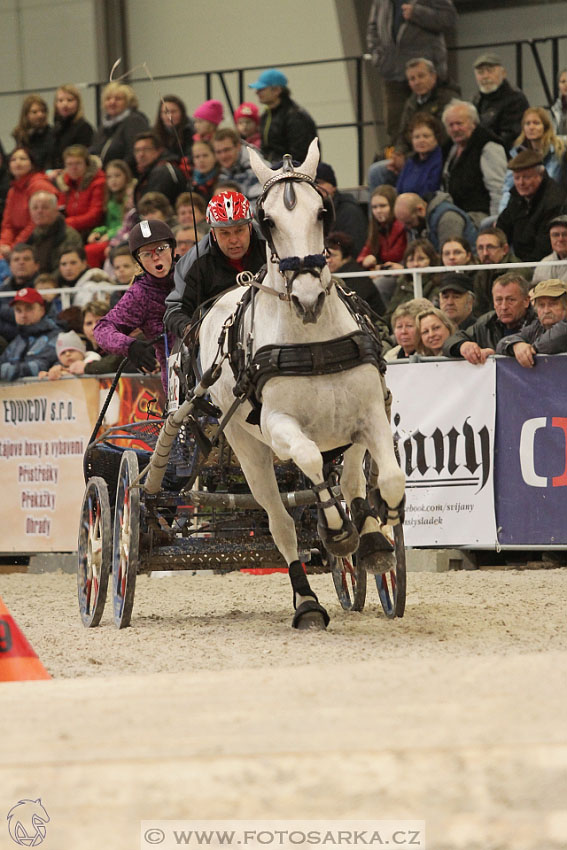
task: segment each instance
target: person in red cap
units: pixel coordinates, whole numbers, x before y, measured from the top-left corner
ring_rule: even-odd
[[[0,381],[13,381],[28,377],[37,377],[40,371],[47,371],[57,361],[56,340],[61,329],[54,320],[46,316],[46,303],[40,292],[33,288],[23,288],[16,293],[10,304],[14,309],[15,321],[20,331],[6,348],[0,357]]]
[[[243,102],[237,108],[234,113],[234,120],[239,134],[247,143],[253,145],[259,149],[261,145],[261,136],[259,130],[260,117],[258,107],[253,102]]]

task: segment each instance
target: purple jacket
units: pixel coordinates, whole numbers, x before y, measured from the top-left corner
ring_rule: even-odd
[[[167,384],[167,367],[163,334],[164,330],[163,321],[166,297],[173,287],[173,268],[167,278],[159,279],[145,273],[137,276],[131,286],[112,309],[98,321],[93,332],[97,343],[105,352],[127,356],[130,347],[135,339],[128,335],[138,327],[149,340],[161,335],[160,341],[154,344],[156,355],[161,368],[162,383],[165,389]],[[170,352],[175,338],[168,333],[168,344]]]

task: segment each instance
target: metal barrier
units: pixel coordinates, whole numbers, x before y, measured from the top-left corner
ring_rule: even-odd
[[[506,47],[513,47],[515,51],[515,82],[521,89],[524,76],[524,52],[529,49],[534,61],[547,103],[551,105],[558,95],[559,53],[559,43],[567,39],[567,35],[556,35],[541,38],[462,45],[448,48],[450,52],[477,51]],[[345,64],[347,71],[350,64],[354,67],[354,102],[355,120],[318,125],[320,130],[330,130],[350,128],[356,128],[358,179],[360,184],[364,183],[365,172],[364,127],[375,126],[384,122],[365,119],[363,91],[363,66],[368,54],[362,56],[346,56],[338,58],[297,62],[279,63],[278,68],[308,68],[319,65]],[[244,78],[246,73],[266,70],[265,65],[161,75],[152,78],[156,83],[174,79],[203,78],[205,100],[212,97],[213,80],[218,79],[231,115],[235,107],[230,94],[229,79],[236,76],[239,102],[247,99]],[[96,116],[94,121],[99,126],[101,122],[100,97],[103,88],[108,81],[82,83],[81,88],[94,91]],[[33,92],[50,93],[56,92],[57,86],[1,91],[0,96],[24,96]],[[539,48],[547,44],[551,44],[551,83],[546,75]],[[127,81],[132,84],[149,82],[149,78],[132,78]]]
[[[427,267],[423,269],[400,269],[373,271],[350,272],[342,274],[336,272],[335,276],[346,279],[351,278],[364,277],[377,278],[385,276],[396,276],[401,275],[412,276],[414,288],[414,297],[419,298],[423,296],[422,278],[424,274],[454,272],[466,272],[497,269],[504,271],[509,270],[553,266],[567,266],[567,260],[556,260],[544,263],[540,261],[530,261],[515,263],[460,265],[456,266],[443,266]],[[72,296],[79,291],[72,287],[50,289],[50,293],[62,294],[62,308],[64,309],[72,305]],[[96,284],[97,288],[111,292],[129,289],[128,285],[114,284],[101,282]],[[12,298],[15,294],[15,290],[10,292],[0,292],[0,299]]]
[[[540,261],[530,261],[515,263],[460,265],[447,267],[441,266],[427,267],[423,269],[401,269],[355,272],[340,274],[340,270],[334,276],[346,279],[348,278],[365,277],[376,278],[385,276],[412,275],[415,299],[423,297],[422,278],[424,274],[452,272],[468,272],[480,270],[490,270],[497,269],[503,272],[509,270],[553,266],[567,266],[567,260],[557,260],[544,263]]]
[[[48,290],[51,293],[61,295],[61,301],[62,309],[66,309],[72,305],[73,295],[77,295],[82,291],[71,287],[62,287]],[[126,284],[121,284],[105,283],[104,281],[98,282],[92,282],[96,284],[96,289],[111,292],[124,291],[130,287]],[[4,299],[13,298],[17,291],[5,291],[0,293],[0,299]]]

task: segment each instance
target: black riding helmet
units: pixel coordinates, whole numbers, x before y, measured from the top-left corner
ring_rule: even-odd
[[[139,252],[143,247],[156,242],[166,242],[171,246],[172,252],[172,261],[174,257],[176,249],[176,239],[170,227],[164,222],[158,219],[144,219],[134,226],[129,235],[128,240],[129,250],[138,263],[143,267],[139,260],[138,256]]]

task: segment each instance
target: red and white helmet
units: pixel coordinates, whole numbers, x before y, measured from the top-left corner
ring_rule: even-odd
[[[243,224],[252,222],[252,216],[250,204],[246,197],[239,192],[231,190],[226,190],[220,192],[212,197],[207,207],[206,216],[206,221],[212,228],[221,227],[239,226]]]

